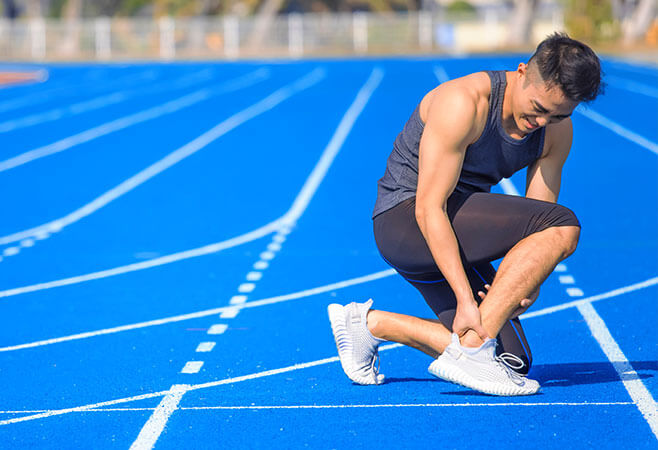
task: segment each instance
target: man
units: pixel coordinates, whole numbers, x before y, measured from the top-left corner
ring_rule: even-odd
[[[540,286],[558,263],[575,251],[581,226],[572,211],[557,204],[562,168],[570,149],[572,138],[571,114],[579,103],[593,101],[602,89],[600,61],[591,48],[558,32],[541,42],[527,64],[521,62],[516,71],[480,72],[446,82],[426,94],[396,140],[383,177],[378,181],[378,195],[373,216],[375,238],[382,257],[421,293],[439,319],[431,320],[371,309],[372,301],[344,306],[331,304],[328,311],[342,366],[348,377],[358,384],[380,384],[384,379],[375,366],[378,344],[386,339],[408,345],[437,358],[428,369],[433,375],[492,395],[528,395],[539,391],[539,383],[525,377],[533,360],[518,316],[536,300]],[[489,193],[491,186],[527,166],[526,198]],[[504,256],[497,273],[490,262]]]

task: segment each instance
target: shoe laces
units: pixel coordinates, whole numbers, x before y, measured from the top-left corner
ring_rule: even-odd
[[[493,358],[498,363],[499,367],[503,368],[507,373],[509,377],[515,384],[520,385],[524,385],[524,377],[520,375],[515,371],[523,368],[525,364],[519,357],[513,354],[505,352],[498,355]]]

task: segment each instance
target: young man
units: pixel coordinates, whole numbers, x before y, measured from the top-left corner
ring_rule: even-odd
[[[528,63],[520,63],[516,71],[479,72],[442,84],[426,94],[397,138],[384,175],[378,182],[378,195],[373,216],[376,243],[384,259],[418,290],[438,317],[436,321],[371,309],[372,302],[328,306],[329,316],[344,372],[358,384],[380,384],[384,379],[375,366],[378,344],[385,340],[400,342],[437,358],[428,369],[434,376],[494,395],[527,395],[539,391],[539,383],[525,377],[533,360],[518,317],[536,300],[540,286],[559,262],[575,251],[581,226],[573,212],[557,204],[562,167],[568,155],[573,137],[570,116],[579,103],[593,101],[601,90],[600,60],[589,47],[562,34],[553,34],[540,44]],[[489,193],[491,186],[527,166],[526,198]],[[490,262],[504,256],[497,273]]]

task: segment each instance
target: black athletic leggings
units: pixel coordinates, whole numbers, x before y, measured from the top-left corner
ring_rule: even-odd
[[[473,193],[469,194],[453,193],[447,201],[447,212],[459,244],[462,261],[475,298],[479,302],[478,291],[485,291],[484,284],[492,284],[496,272],[490,262],[502,257],[519,241],[531,234],[555,226],[581,226],[572,211],[560,205],[521,197],[487,193]],[[429,306],[447,328],[451,329],[456,307],[456,298],[448,283],[438,269],[416,221],[415,214],[415,196],[378,215],[374,220],[374,231],[376,243],[383,258],[420,292]],[[520,358],[526,365],[517,371],[526,375],[532,363],[532,355],[519,319],[512,319],[505,324],[498,336],[498,354],[508,352]]]

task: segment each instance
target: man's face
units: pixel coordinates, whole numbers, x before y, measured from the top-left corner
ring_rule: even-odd
[[[516,73],[518,80],[512,105],[514,120],[519,130],[524,134],[528,133],[552,123],[556,123],[569,117],[578,104],[565,96],[559,87],[547,87],[536,68],[521,63]]]

